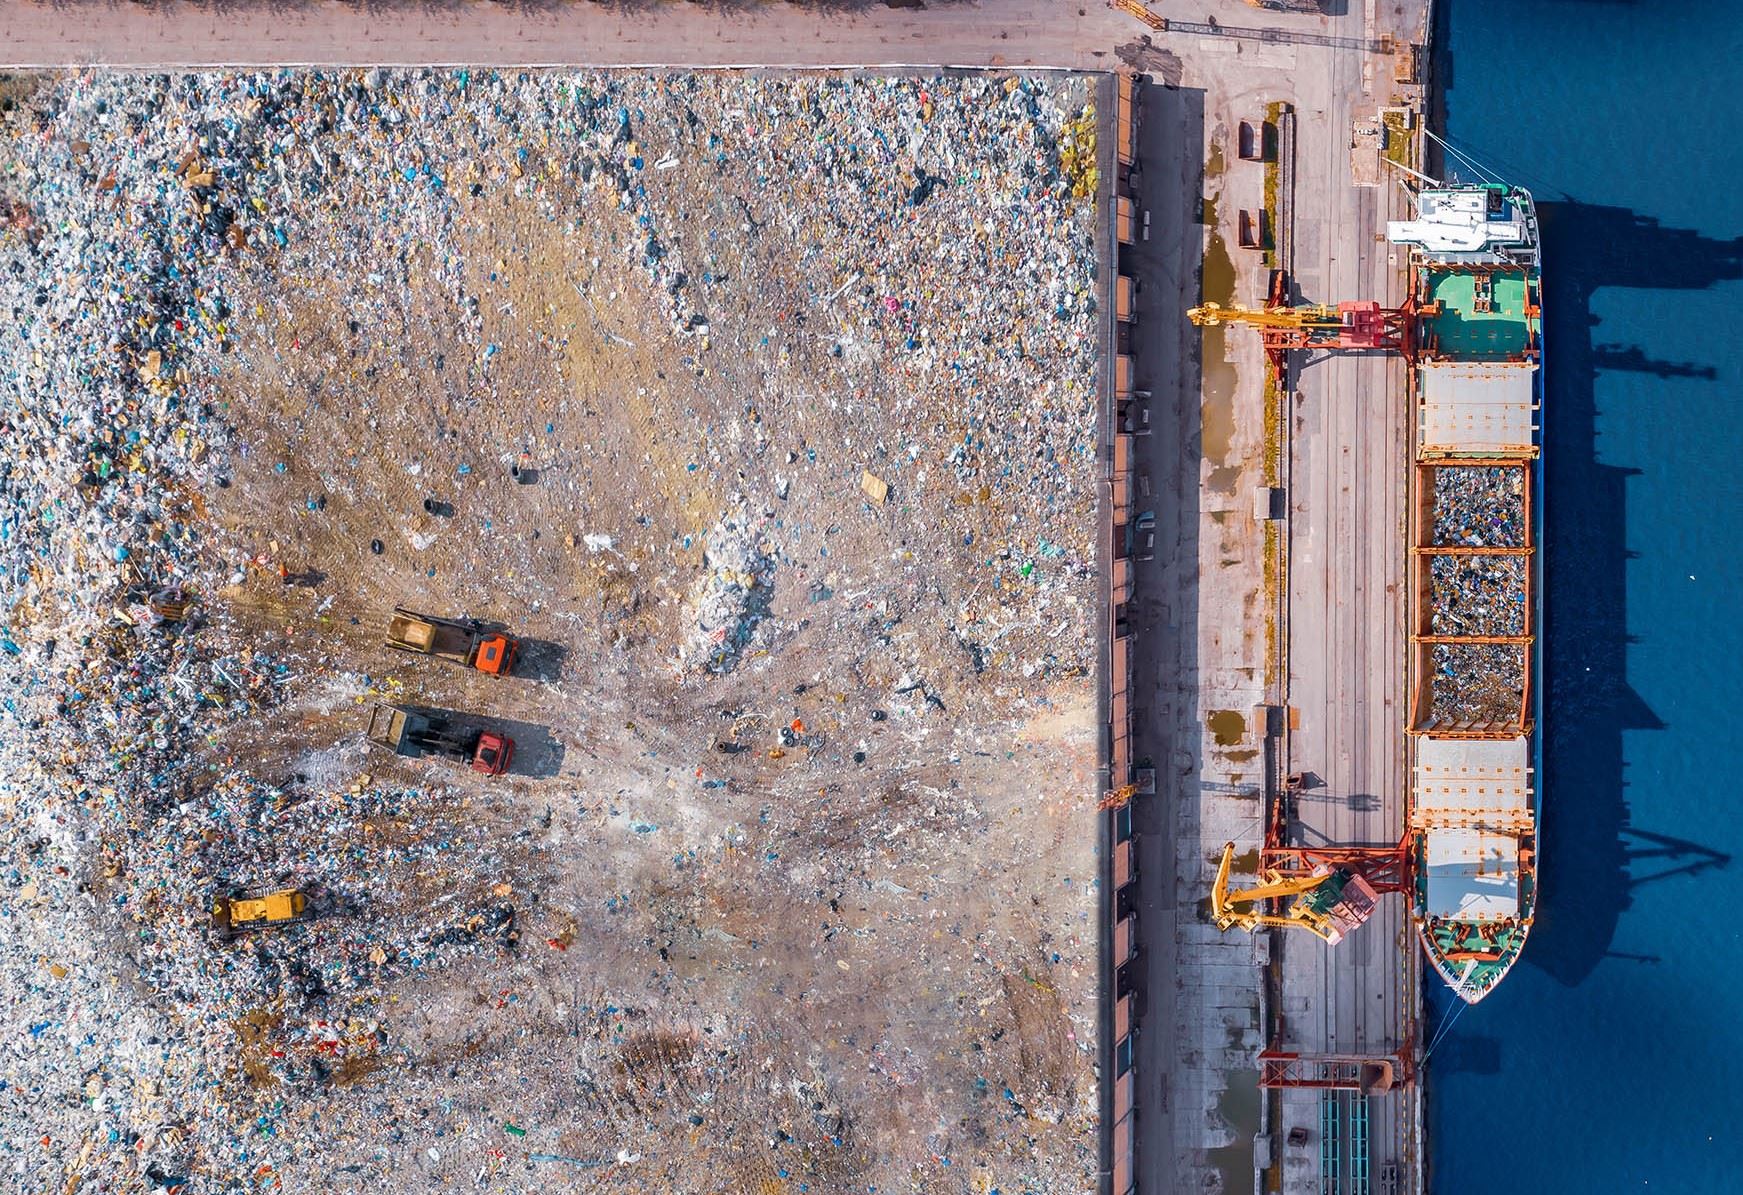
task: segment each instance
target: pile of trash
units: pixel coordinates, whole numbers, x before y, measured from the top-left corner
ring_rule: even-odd
[[[1517,636],[1526,633],[1526,558],[1514,556],[1455,556],[1437,555],[1429,557],[1433,635],[1466,636]]]
[[[80,1177],[154,1187],[215,1161],[229,1132],[200,1126],[229,1070],[228,977],[207,974],[208,831],[240,813],[196,763],[226,728],[277,703],[288,676],[270,657],[223,649],[202,606],[169,601],[160,617],[148,594],[212,594],[225,572],[201,545],[202,495],[221,422],[200,394],[200,377],[223,351],[230,311],[213,277],[217,260],[271,231],[254,199],[275,181],[260,178],[281,120],[266,77],[198,81],[160,76],[46,77],[3,122],[7,167],[0,185],[0,433],[8,447],[0,472],[0,818],[7,829],[5,916],[0,918],[0,1032],[17,1045],[0,1066],[0,1112],[12,1181],[23,1189],[76,1188]]]
[[[511,949],[521,921],[485,826],[440,790],[316,783],[239,761],[228,739],[316,681],[310,661],[277,656],[233,634],[219,595],[265,565],[212,538],[208,510],[256,446],[240,442],[223,402],[261,381],[234,377],[239,329],[274,335],[273,287],[340,285],[358,306],[423,286],[444,295],[467,353],[446,375],[468,405],[507,405],[479,278],[495,275],[455,247],[463,207],[491,187],[527,202],[561,229],[595,218],[602,195],[617,219],[602,239],[648,279],[669,332],[695,347],[684,368],[703,378],[724,316],[748,293],[790,296],[782,321],[745,354],[771,394],[840,413],[848,441],[810,447],[793,499],[855,485],[868,465],[888,482],[921,556],[977,595],[958,632],[999,669],[1090,669],[1099,341],[1089,86],[1077,78],[896,79],[414,70],[42,75],[0,120],[0,442],[0,785],[0,1030],[14,1046],[0,1065],[0,1165],[20,1189],[257,1189],[320,1157],[331,1140],[304,1122],[295,1132],[253,1098],[258,1084],[321,1090],[386,1046],[373,1006],[385,982],[416,983],[467,958]],[[697,671],[727,672],[769,640],[779,551],[743,507],[709,531],[683,653]],[[307,890],[317,917],[283,934],[216,952],[210,934],[213,891],[281,882]],[[195,604],[172,619],[154,611],[151,595],[179,590]],[[332,747],[326,769],[354,777],[362,761]],[[336,688],[361,700],[369,682],[342,677]]]
[[[687,666],[719,673],[731,672],[752,645],[769,612],[778,561],[759,531],[750,526],[742,509],[719,520],[707,534],[704,551],[704,574],[698,581],[687,610],[693,625],[681,657]]]
[[[1443,546],[1490,547],[1522,547],[1525,543],[1524,470],[1518,467],[1482,466],[1441,466],[1433,469],[1433,544]]]
[[[317,929],[260,940],[238,952],[214,950],[210,912],[214,890],[287,874],[317,898],[316,913],[338,913],[362,888],[384,893],[355,857],[277,825],[293,792],[226,763],[225,735],[277,705],[297,677],[287,663],[228,643],[213,595],[241,576],[202,536],[206,495],[227,483],[228,430],[209,399],[237,317],[226,298],[226,271],[246,254],[267,271],[329,178],[322,151],[297,138],[317,122],[295,79],[267,75],[44,76],[4,122],[7,170],[0,184],[0,298],[7,310],[0,344],[0,602],[0,821],[9,831],[0,937],[0,1031],[16,1045],[0,1068],[3,1165],[19,1188],[180,1189],[197,1172],[217,1190],[243,1189],[274,1168],[224,1110],[244,1045],[234,1028],[254,1008],[315,1008],[374,985],[378,972],[434,966],[473,939],[465,913],[449,938],[377,919],[375,931]],[[262,1051],[282,1078],[320,1082],[324,1048],[306,1065],[294,1016]],[[420,794],[358,792],[357,798],[416,807]],[[315,826],[351,824],[343,808]]]
[[[1517,723],[1522,715],[1527,659],[1525,646],[1512,644],[1435,644],[1431,646],[1430,704],[1429,723]]]

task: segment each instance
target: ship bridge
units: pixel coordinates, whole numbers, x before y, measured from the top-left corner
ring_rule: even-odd
[[[1522,252],[1534,258],[1536,238],[1533,215],[1513,200],[1503,187],[1422,190],[1416,197],[1416,219],[1387,222],[1387,238],[1391,243],[1418,246],[1426,257],[1436,261],[1493,262],[1515,260]]]

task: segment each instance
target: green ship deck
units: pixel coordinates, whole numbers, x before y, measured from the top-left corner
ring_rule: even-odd
[[[1423,271],[1421,298],[1426,312],[1438,305],[1438,314],[1425,314],[1421,321],[1425,349],[1439,357],[1463,360],[1516,360],[1539,343],[1537,304],[1523,272],[1429,268]]]

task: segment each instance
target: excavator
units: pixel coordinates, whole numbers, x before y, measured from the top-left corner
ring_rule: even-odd
[[[1378,892],[1361,874],[1351,868],[1319,863],[1295,872],[1273,867],[1260,869],[1259,885],[1230,892],[1230,876],[1236,844],[1225,843],[1212,894],[1212,916],[1220,931],[1238,927],[1250,931],[1271,927],[1305,928],[1329,944],[1336,945],[1346,934],[1367,920],[1376,907]],[[1264,901],[1294,898],[1282,914],[1265,912]]]

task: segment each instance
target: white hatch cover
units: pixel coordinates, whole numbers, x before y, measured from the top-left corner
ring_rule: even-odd
[[[1519,915],[1518,840],[1509,835],[1471,829],[1431,830],[1426,839],[1425,863],[1427,873],[1425,911],[1430,916],[1469,921],[1492,920]]]
[[[1493,452],[1501,450],[1529,453],[1534,443],[1535,415],[1533,374],[1536,366],[1526,362],[1489,362],[1461,361],[1423,363],[1417,373],[1421,409],[1420,432],[1422,450],[1433,452]]]
[[[1417,738],[1412,793],[1411,824],[1420,830],[1435,827],[1485,827],[1496,830],[1528,832],[1534,823],[1528,739],[1522,737],[1500,740],[1469,740],[1437,739],[1425,736]]]

